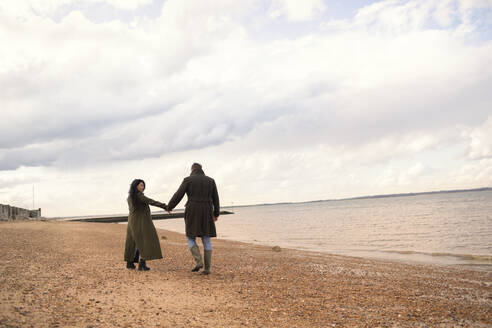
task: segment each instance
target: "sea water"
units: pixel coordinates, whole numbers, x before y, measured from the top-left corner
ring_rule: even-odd
[[[216,223],[218,238],[227,239],[259,244],[361,257],[386,259],[410,262],[421,262],[441,264],[463,265],[480,269],[492,270],[492,190],[482,191],[429,194],[406,196],[313,202],[305,203],[267,205],[227,208],[235,214],[221,216]],[[184,219],[154,221],[155,227],[184,233]]]

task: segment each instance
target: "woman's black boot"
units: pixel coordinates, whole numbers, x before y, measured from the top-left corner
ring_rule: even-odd
[[[134,255],[133,263],[138,263],[139,261],[139,254],[140,256],[138,249],[135,251],[135,257]]]
[[[134,269],[136,268],[134,264],[130,261],[127,261],[126,268],[129,269]]]
[[[138,267],[139,272],[140,271],[146,271],[150,270],[150,268],[146,266],[146,261],[142,259],[140,259]]]

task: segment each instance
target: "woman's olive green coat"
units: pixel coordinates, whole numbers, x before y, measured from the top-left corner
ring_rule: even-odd
[[[151,218],[150,205],[166,209],[166,205],[164,204],[146,197],[142,192],[138,192],[135,196],[136,200],[135,206],[129,196],[127,200],[129,208],[129,213],[124,257],[125,261],[130,262],[134,261],[135,247],[137,247],[141,257],[145,260],[161,259],[162,255],[159,241],[157,233]]]

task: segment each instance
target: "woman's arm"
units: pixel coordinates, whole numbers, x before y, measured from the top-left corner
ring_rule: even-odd
[[[154,200],[145,196],[143,193],[140,192],[136,194],[139,201],[144,203],[150,205],[162,208],[166,210],[167,210],[167,207],[165,203],[162,203]]]

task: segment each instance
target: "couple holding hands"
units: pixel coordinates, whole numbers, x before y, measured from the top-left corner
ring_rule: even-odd
[[[162,208],[169,213],[175,208],[186,194],[188,198],[185,208],[185,219],[186,235],[189,249],[196,263],[191,271],[196,272],[204,267],[202,274],[210,274],[210,270],[212,251],[211,237],[216,237],[215,223],[219,215],[220,206],[217,188],[214,180],[205,175],[201,165],[195,162],[191,167],[191,174],[183,180],[180,186],[167,205],[144,196],[145,182],[136,178],[131,184],[128,199],[129,213],[124,257],[128,269],[135,269],[134,263],[138,263],[138,270],[147,271],[146,260],[162,259],[162,255],[159,240],[151,218],[150,205]],[[201,237],[204,250],[204,261],[196,241],[196,237]]]

